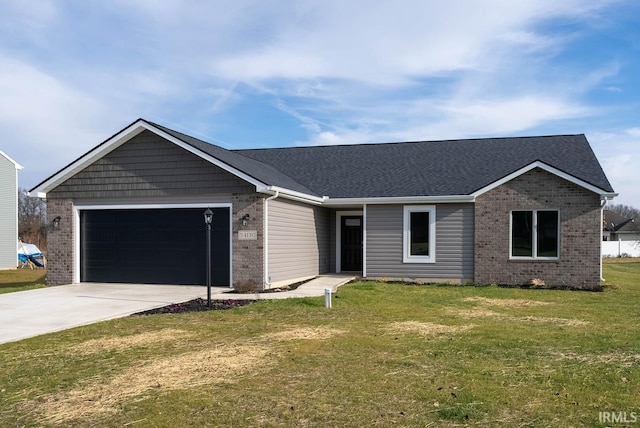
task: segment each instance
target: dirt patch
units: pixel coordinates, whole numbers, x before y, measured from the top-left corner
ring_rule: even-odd
[[[392,323],[388,326],[388,330],[393,333],[415,333],[426,336],[440,335],[460,332],[468,330],[474,327],[474,325],[450,326],[432,323],[424,323],[413,321],[407,321],[405,322],[398,322]]]
[[[591,365],[610,364],[617,364],[626,367],[634,367],[640,364],[640,354],[611,353],[603,354],[581,354],[570,352],[565,353],[561,352],[551,352],[550,355],[559,360],[572,360],[577,361]]]
[[[483,305],[495,306],[502,307],[528,307],[549,305],[553,303],[549,302],[539,301],[532,300],[520,299],[495,299],[480,297],[471,297],[463,299],[463,301],[468,302],[474,302]]]
[[[70,353],[86,355],[117,350],[129,349],[135,347],[147,346],[187,338],[193,335],[193,334],[183,330],[175,329],[164,329],[159,331],[147,332],[128,336],[120,337],[88,340],[77,345],[69,348]]]
[[[295,329],[272,333],[261,336],[263,338],[280,341],[293,340],[309,340],[313,339],[320,340],[324,340],[344,332],[343,330],[328,328],[298,328],[300,329]]]
[[[111,379],[103,381],[94,378],[90,384],[59,394],[43,397],[34,404],[42,411],[47,422],[62,423],[73,420],[93,418],[115,413],[124,402],[143,399],[149,391],[172,390],[197,387],[202,385],[229,382],[239,375],[245,374],[268,363],[268,359],[263,358],[269,353],[268,347],[248,346],[220,346],[214,349],[196,352],[149,362],[142,365],[130,368]]]

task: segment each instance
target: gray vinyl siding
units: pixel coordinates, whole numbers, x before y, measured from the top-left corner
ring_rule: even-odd
[[[160,197],[171,197],[193,195],[207,195],[255,192],[255,187],[205,160],[185,150],[149,131],[144,131],[64,182],[48,194],[47,198],[70,199]]]
[[[17,268],[17,240],[18,236],[17,217],[17,172],[15,164],[7,159],[2,155],[0,155],[0,269]]]
[[[329,272],[330,263],[329,216],[329,210],[319,207],[279,198],[268,202],[268,265],[270,281],[273,282],[316,275]]]
[[[474,245],[474,204],[442,204],[436,206],[436,263],[403,263],[403,205],[367,205],[367,276],[372,277],[440,279],[469,280],[473,279]]]

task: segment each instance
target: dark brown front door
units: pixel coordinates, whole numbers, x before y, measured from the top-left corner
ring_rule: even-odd
[[[362,271],[362,224],[363,216],[343,216],[341,219],[341,271]]]

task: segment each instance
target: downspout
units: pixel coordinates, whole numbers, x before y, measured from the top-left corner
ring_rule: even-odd
[[[363,270],[362,274],[363,278],[367,278],[367,265],[366,261],[367,253],[367,206],[366,202],[363,206],[363,235],[362,240],[363,250],[362,255],[363,259],[362,268]]]
[[[268,202],[277,198],[278,198],[280,192],[276,190],[275,194],[265,199],[264,206],[264,212],[263,219],[264,223],[263,227],[264,233],[264,268],[263,289],[267,287],[271,284],[269,273],[268,254],[268,244],[269,240],[268,227]]]
[[[607,201],[606,197],[601,200],[601,207],[600,230],[600,244],[599,242],[600,248],[600,280],[602,281],[606,281],[603,276],[603,262],[602,249],[603,235],[604,215],[603,213],[605,205],[606,205]]]

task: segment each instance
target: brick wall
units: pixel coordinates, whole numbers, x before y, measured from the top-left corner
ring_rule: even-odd
[[[525,285],[533,278],[543,279],[545,286],[595,290],[600,288],[600,200],[598,195],[543,170],[537,168],[478,197],[475,204],[475,236],[474,281],[481,284]],[[560,246],[559,259],[553,261],[509,260],[510,244],[510,210],[557,209],[560,214]]]
[[[263,219],[264,197],[256,194],[234,194],[232,197],[232,262],[233,270],[232,274],[234,286],[247,281],[254,281],[261,289],[264,279],[264,224]],[[257,231],[257,240],[238,240],[238,230],[253,230]],[[241,219],[245,214],[249,214],[248,224],[243,227]]]
[[[47,285],[58,285],[69,284],[73,282],[74,253],[73,251],[74,233],[74,217],[73,202],[68,199],[46,199],[48,225],[56,216],[60,216],[59,228],[49,230],[47,238],[48,242],[47,267]]]

